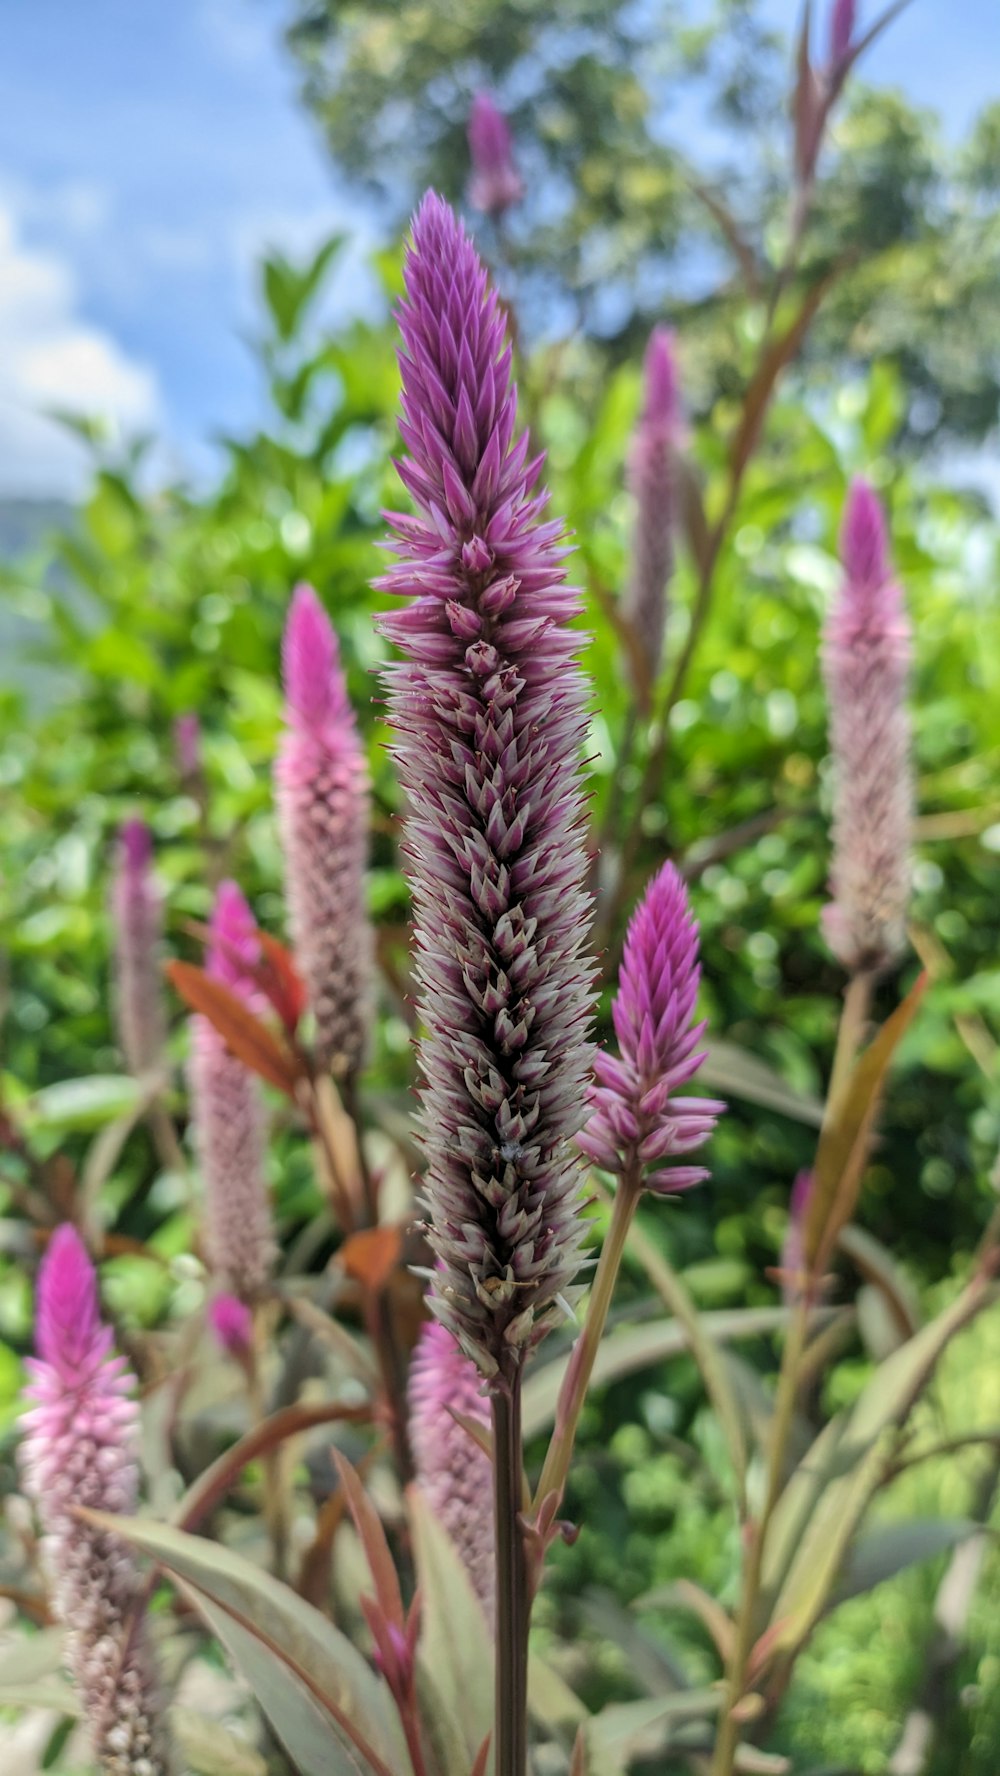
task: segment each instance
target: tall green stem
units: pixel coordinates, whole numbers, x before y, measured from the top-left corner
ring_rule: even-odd
[[[562,1495],[570,1465],[578,1422],[607,1320],[627,1239],[641,1192],[633,1179],[622,1177],[615,1194],[610,1225],[601,1252],[583,1329],[574,1347],[559,1395],[554,1428],[536,1493],[536,1507],[552,1492]]]
[[[496,1643],[495,1776],[527,1776],[527,1691],[528,1637],[531,1604],[523,1528],[519,1520],[522,1506],[521,1372],[519,1368],[508,1392],[495,1394],[492,1401],[496,1551]]]

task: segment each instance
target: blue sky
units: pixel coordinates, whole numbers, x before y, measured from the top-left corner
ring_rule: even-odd
[[[295,70],[280,44],[282,0],[5,0],[0,98],[0,492],[73,492],[82,470],[76,449],[37,411],[48,404],[107,409],[126,427],[149,426],[165,439],[171,462],[204,469],[212,432],[246,425],[260,412],[260,393],[244,338],[256,319],[254,265],[266,243],[300,251],[345,224],[366,239],[369,220],[339,194],[313,126],[295,102]],[[917,0],[868,59],[867,74],[942,109],[949,129],[959,129],[983,100],[1000,92],[995,0]],[[791,29],[798,12],[792,0],[773,0],[769,11]]]

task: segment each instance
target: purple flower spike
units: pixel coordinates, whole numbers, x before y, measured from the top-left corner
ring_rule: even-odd
[[[685,1190],[709,1175],[703,1167],[663,1165],[702,1146],[725,1107],[720,1101],[672,1095],[691,1080],[706,1056],[697,1050],[706,1026],[693,1020],[700,976],[697,923],[691,914],[683,881],[669,862],[653,878],[629,926],[612,1014],[620,1052],[618,1059],[600,1051],[594,1064],[598,1082],[590,1094],[593,1113],[579,1141],[582,1148],[599,1166],[659,1195]]]
[[[672,568],[675,495],[673,462],[680,417],[673,335],[660,326],[651,335],[645,358],[645,401],[629,452],[628,484],[636,505],[630,575],[624,610],[634,632],[645,667],[648,688],[655,682],[661,661],[667,610],[667,588]]]
[[[460,1349],[448,1327],[429,1321],[422,1329],[412,1360],[409,1385],[410,1435],[418,1483],[461,1554],[474,1589],[492,1626],[495,1608],[495,1539],[492,1498],[492,1468],[490,1458],[465,1428],[452,1416],[452,1411],[489,1429],[490,1413],[477,1366]]]
[[[253,1339],[253,1320],[249,1309],[237,1296],[223,1293],[215,1296],[208,1307],[207,1318],[209,1326],[221,1350],[238,1361],[245,1362],[250,1355]]]
[[[832,899],[824,914],[824,931],[833,952],[848,971],[884,970],[903,948],[910,887],[913,796],[909,722],[905,702],[910,655],[910,633],[901,589],[891,570],[884,517],[879,500],[866,482],[857,479],[849,492],[841,539],[845,578],[826,625],[823,662],[830,714],[830,739],[834,768]]]
[[[23,1415],[20,1461],[25,1491],[34,1504],[45,1533],[43,1556],[51,1581],[55,1613],[66,1626],[68,1658],[102,1771],[124,1776],[168,1776],[170,1755],[146,1627],[134,1619],[141,1602],[141,1580],[130,1550],[120,1538],[82,1522],[73,1514],[75,1506],[132,1516],[137,1504],[138,1472],[135,1455],[138,1410],[130,1396],[135,1384],[122,1359],[111,1354],[112,1336],[100,1319],[94,1270],[76,1230],[64,1224],[54,1233],[39,1274],[36,1314],[37,1360],[28,1360],[30,1410]]]
[[[162,1059],[166,1031],[161,974],[162,924],[162,900],[152,873],[152,835],[142,820],[129,819],[121,826],[111,905],[114,928],[116,975],[115,1001],[120,1044],[130,1072],[138,1077],[152,1071]]]
[[[315,1015],[319,1058],[340,1080],[354,1075],[362,1062],[369,1019],[372,966],[372,935],[366,907],[365,873],[369,816],[366,762],[340,665],[337,638],[314,590],[303,583],[293,595],[284,637],[283,660],[287,726],[276,767],[277,805],[286,860],[287,891],[294,946]]]
[[[792,1306],[802,1295],[806,1274],[805,1246],[804,1242],[805,1224],[814,1189],[814,1173],[806,1168],[797,1174],[792,1188],[789,1205],[789,1219],[782,1250],[780,1267],[782,1295],[786,1306]]]
[[[402,306],[403,435],[409,454],[397,467],[418,508],[417,516],[392,515],[402,560],[381,584],[408,602],[381,626],[408,658],[386,672],[400,779],[408,801],[403,848],[413,890],[416,987],[421,1021],[422,1122],[430,1238],[441,1264],[432,1288],[432,1309],[499,1387],[511,1380],[579,1269],[581,1165],[571,1138],[580,1126],[590,1065],[591,965],[585,950],[589,925],[580,756],[586,732],[588,687],[574,659],[581,641],[569,626],[579,598],[563,584],[561,525],[543,519],[545,493],[534,492],[541,459],[526,464],[527,437],[515,440],[516,407],[502,313],[473,247],[446,203],[429,193],[417,214],[405,269],[406,294]]]
[[[485,214],[497,218],[519,201],[524,193],[524,186],[514,163],[512,139],[507,121],[487,92],[478,92],[473,99],[468,126],[468,137],[472,167],[468,196],[470,204]]]
[[[206,1247],[211,1266],[226,1287],[245,1300],[253,1300],[266,1286],[274,1263],[275,1247],[264,1167],[264,1119],[257,1082],[205,1017],[196,1016],[191,1019],[192,1045],[189,1067],[195,1144],[202,1172],[206,1199]],[[248,971],[260,955],[257,928],[247,903],[235,884],[226,881],[218,889],[211,924],[213,940],[208,951],[207,972],[253,1006],[257,992]]]

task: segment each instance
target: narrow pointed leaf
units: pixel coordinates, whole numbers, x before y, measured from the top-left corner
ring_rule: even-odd
[[[407,1770],[407,1759],[389,1694],[357,1650],[338,1629],[291,1590],[226,1547],[150,1520],[121,1518],[90,1512],[83,1514],[147,1554],[179,1583],[229,1652],[306,1776],[333,1776],[333,1772],[364,1772],[364,1776],[398,1776]],[[325,1736],[329,1746],[337,1745],[342,1762],[316,1766],[314,1760]],[[301,1718],[305,1746],[295,1749],[288,1736]]]
[[[465,1776],[493,1723],[493,1648],[484,1612],[474,1592],[459,1553],[417,1486],[407,1489],[407,1503],[420,1591],[423,1601],[421,1632],[417,1650],[418,1679],[427,1673],[441,1699],[448,1721],[457,1731],[462,1762],[454,1776]]]
[[[174,961],[167,965],[167,975],[178,994],[192,1011],[204,1016],[220,1034],[233,1054],[250,1070],[293,1099],[302,1071],[300,1064],[284,1042],[263,1024],[246,1004],[223,983],[210,976],[202,969],[186,962]]]
[[[810,1194],[803,1232],[806,1261],[821,1270],[842,1229],[851,1218],[857,1202],[872,1130],[888,1068],[899,1043],[911,1024],[927,986],[927,975],[921,975],[907,996],[878,1031],[855,1064],[841,1094],[831,1103],[829,1116],[820,1136],[814,1168],[814,1186]]]

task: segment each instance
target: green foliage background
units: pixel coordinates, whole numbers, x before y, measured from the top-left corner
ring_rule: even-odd
[[[844,984],[818,933],[828,865],[825,712],[817,659],[821,619],[837,579],[836,533],[849,475],[865,471],[884,492],[915,631],[913,700],[921,824],[913,917],[936,978],[893,1080],[860,1215],[930,1302],[962,1271],[995,1199],[989,1176],[1000,1146],[1000,1081],[993,1063],[1000,1034],[1000,629],[998,525],[980,500],[945,486],[914,446],[914,399],[930,387],[957,429],[982,430],[996,395],[911,321],[928,261],[941,268],[943,237],[929,192],[944,176],[937,162],[918,180],[925,140],[901,104],[862,98],[844,127],[851,172],[822,189],[814,256],[828,260],[865,205],[865,152],[914,213],[834,295],[805,366],[784,380],[719,565],[711,614],[671,724],[663,777],[642,822],[629,898],[666,854],[686,864],[703,936],[705,1008],[714,1034],[767,1061],[796,1095],[822,1098]],[[150,487],[140,452],[109,457],[96,439],[92,493],[72,523],[29,559],[6,563],[2,588],[32,664],[0,679],[0,911],[5,959],[1,1104],[20,1118],[42,1156],[61,1145],[76,1161],[121,1100],[104,1081],[122,1070],[109,1013],[112,939],[106,900],[111,839],[124,814],[140,810],[153,826],[175,953],[196,954],[185,922],[203,917],[220,873],[238,876],[265,927],[283,931],[282,875],[269,782],[279,722],[278,643],[291,585],[311,579],[335,618],[376,784],[371,894],[384,968],[382,1014],[368,1082],[370,1102],[405,1109],[410,1050],[405,1008],[406,898],[392,838],[398,800],[373,678],[383,651],[373,629],[383,506],[396,504],[395,249],[379,260],[383,312],[333,331],[318,326],[316,300],[341,244],[334,238],[308,267],[272,257],[263,268],[259,353],[270,391],[270,418],[256,435],[227,441],[225,471],[207,492]],[[631,1693],[635,1661],[601,1616],[682,1575],[731,1601],[739,1551],[717,1491],[725,1456],[691,1364],[681,1359],[594,1399],[569,1506],[585,1524],[578,1546],[561,1552],[541,1626],[596,1647],[592,1700]],[[580,642],[594,684],[593,821],[613,849],[632,815],[644,746],[623,757],[632,697],[609,610],[625,577],[631,515],[622,468],[640,397],[633,329],[610,352],[582,335],[535,349],[519,367],[526,412],[549,454],[554,510],[568,517],[587,606]],[[848,1605],[820,1631],[780,1725],[795,1768],[882,1770],[920,1677],[939,1559]],[[792,1179],[814,1151],[811,1125],[735,1095],[711,1148],[712,1182],[688,1199],[646,1212],[645,1224],[705,1306],[772,1301]],[[760,307],[725,290],[680,332],[681,375],[692,394],[688,448],[710,514],[723,499],[725,446],[761,327]],[[942,1745],[940,1769],[993,1776],[1000,1710],[997,1555],[991,1554],[960,1678],[969,1688]],[[192,1231],[184,1189],[135,1134],[101,1199],[108,1222],[170,1260],[186,1250]],[[29,1326],[16,1160],[0,1191],[0,1409],[10,1423]],[[925,1411],[954,1429],[997,1388],[997,1326],[985,1323],[961,1346]],[[920,1469],[892,1507],[923,1515],[966,1510],[981,1453]],[[286,1250],[321,1206],[301,1149],[280,1129],[271,1159]],[[179,1309],[179,1274],[124,1259],[114,1266],[119,1312],[144,1324]],[[963,160],[968,236],[947,272],[980,253],[985,299],[997,218],[981,213],[988,122]],[[629,223],[683,228],[667,203],[677,166],[644,161],[639,142],[623,163],[648,175]],[[206,806],[181,784],[171,736],[176,717],[194,709],[203,723]],[[688,1619],[654,1610],[628,1619],[661,1659],[678,1639],[698,1658],[707,1645]],[[826,1383],[828,1407],[854,1398],[873,1356],[862,1339],[847,1349]],[[695,581],[683,549],[671,593],[668,656],[682,647]],[[335,146],[346,146],[381,101],[359,88],[357,107],[330,111]],[[531,292],[528,237],[507,261],[489,238],[505,288]],[[380,27],[381,9],[344,9],[355,46]],[[881,990],[884,1011],[918,973],[912,956]],[[571,221],[574,252],[598,223],[585,206]],[[430,119],[428,154],[452,142]],[[871,349],[852,352],[859,327],[873,327]],[[180,1065],[186,1043],[179,1013],[172,1048]],[[599,149],[619,166],[615,133]],[[889,226],[874,199],[870,227]]]

